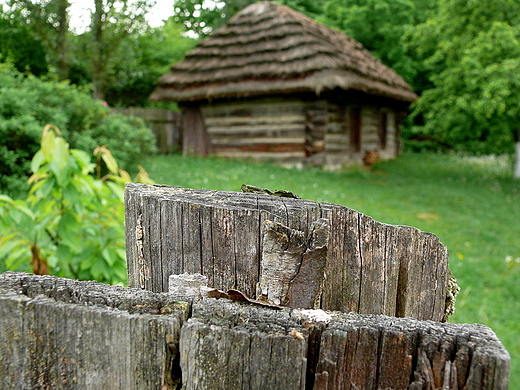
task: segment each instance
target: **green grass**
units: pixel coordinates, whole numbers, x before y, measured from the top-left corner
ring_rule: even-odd
[[[450,251],[450,267],[461,288],[452,322],[485,324],[493,329],[511,354],[512,360],[510,389],[520,388],[520,180],[511,179],[511,161],[506,157],[466,157],[457,155],[405,154],[398,159],[380,163],[370,172],[357,167],[340,172],[327,172],[318,169],[298,170],[273,165],[221,159],[173,156],[157,156],[144,161],[143,165],[153,179],[159,183],[183,187],[238,191],[243,183],[274,189],[290,190],[307,199],[341,204],[362,212],[381,222],[414,226],[437,235]]]

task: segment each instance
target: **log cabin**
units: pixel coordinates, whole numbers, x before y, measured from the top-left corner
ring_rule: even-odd
[[[260,1],[245,8],[202,41],[167,73],[161,77],[150,99],[154,101],[176,101],[183,111],[182,140],[183,153],[205,155],[211,153],[222,156],[272,161],[285,164],[318,165],[333,168],[362,163],[372,154],[384,160],[397,156],[401,149],[399,126],[409,106],[417,97],[409,84],[392,69],[384,65],[358,42],[345,34],[327,27],[292,9],[272,1]]]

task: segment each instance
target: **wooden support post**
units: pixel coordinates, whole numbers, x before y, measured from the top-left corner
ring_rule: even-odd
[[[137,390],[231,390],[236,389],[311,390],[396,389],[507,390],[510,357],[493,332],[483,325],[462,325],[376,315],[267,307],[247,302],[236,302],[226,299],[197,299],[203,278],[186,276],[186,289],[175,291],[194,295],[184,297],[88,282],[17,273],[0,274],[0,388],[8,390],[31,388],[66,390],[120,389]]]
[[[444,316],[449,275],[447,250],[434,235],[407,226],[396,226],[380,223],[361,213],[339,205],[252,193],[224,192],[127,183],[125,196],[127,257],[130,286],[160,292],[167,290],[169,275],[187,272],[204,274],[207,278],[209,286],[223,290],[238,289],[248,296],[297,307],[386,315],[440,321]],[[320,243],[313,243],[316,225],[322,226]]]

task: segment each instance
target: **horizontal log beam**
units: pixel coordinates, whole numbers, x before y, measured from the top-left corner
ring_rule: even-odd
[[[238,126],[212,126],[208,125],[208,133],[212,135],[215,133],[223,134],[244,133],[253,133],[277,131],[293,132],[297,133],[304,134],[305,128],[304,122],[300,124],[296,123],[283,123],[277,124],[269,123],[271,124],[260,125],[256,125],[254,128],[248,125]]]
[[[216,126],[221,127],[239,126],[248,125],[250,126],[278,124],[304,124],[306,120],[303,114],[298,115],[290,115],[268,116],[241,116],[219,117],[206,117],[206,125],[210,127]]]

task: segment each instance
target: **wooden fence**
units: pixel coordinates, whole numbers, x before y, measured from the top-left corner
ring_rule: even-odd
[[[491,329],[481,325],[442,323],[452,302],[446,250],[436,237],[413,228],[381,224],[360,213],[341,206],[253,193],[238,193],[128,184],[125,196],[129,288],[51,277],[8,272],[0,276],[0,389],[63,389],[306,390],[402,389],[507,390],[511,358]]]
[[[111,111],[125,115],[141,117],[149,125],[156,138],[156,142],[159,153],[168,154],[180,146],[180,126],[181,116],[179,112],[173,112],[168,110],[153,108],[133,108],[115,109],[115,108]]]

